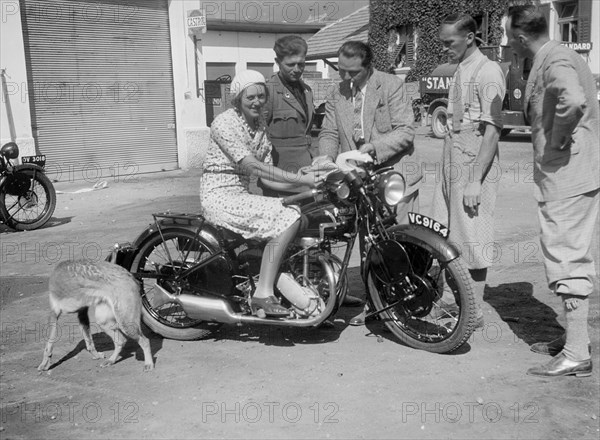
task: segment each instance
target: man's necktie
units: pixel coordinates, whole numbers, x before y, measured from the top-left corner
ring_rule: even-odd
[[[358,87],[353,91],[354,95],[353,104],[354,102],[353,127],[353,140],[358,148],[363,141],[362,119],[361,115],[362,111],[362,93]]]
[[[460,131],[463,117],[464,113],[464,106],[462,98],[462,86],[460,72],[460,65],[456,72],[456,77],[454,85],[453,102],[453,106],[452,123],[453,131]]]

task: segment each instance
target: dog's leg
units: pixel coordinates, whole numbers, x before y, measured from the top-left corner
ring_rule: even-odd
[[[112,312],[110,305],[103,303],[97,305],[95,311],[96,321],[105,333],[113,340],[114,346],[114,351],[110,358],[102,363],[101,362],[101,367],[113,365],[116,361],[126,341],[126,337],[121,332]]]
[[[140,332],[138,342],[143,351],[144,355],[144,371],[146,372],[150,371],[154,369],[154,362],[152,356],[150,344],[149,339]]]
[[[93,359],[100,359],[105,357],[103,353],[97,352],[94,344],[93,339],[90,333],[90,323],[88,313],[88,309],[87,307],[78,311],[78,317],[83,336],[86,346],[86,348],[90,353]]]
[[[139,324],[134,324],[129,327],[126,327],[121,330],[129,337],[137,341],[143,351],[144,357],[144,371],[147,372],[153,370],[154,366],[149,339],[142,334]]]
[[[136,340],[142,349],[144,354],[144,371],[147,372],[153,370],[154,366],[154,362],[152,356],[151,350],[150,343],[147,337],[143,335],[139,321],[135,321],[130,323],[120,323],[120,329],[123,334],[129,338]]]
[[[38,367],[38,371],[45,371],[49,369],[52,355],[53,345],[56,340],[57,336],[57,326],[58,318],[60,317],[61,311],[56,312],[52,309],[50,312],[48,321],[50,329],[50,333],[49,338],[44,350],[43,355],[43,359],[41,363]]]

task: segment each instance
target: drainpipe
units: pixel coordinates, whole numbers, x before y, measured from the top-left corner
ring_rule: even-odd
[[[1,77],[3,96],[6,107],[6,111],[9,128],[11,140],[12,142],[16,142],[17,136],[16,138],[16,133],[13,115],[9,97],[6,79],[7,75],[6,73],[6,69],[1,69],[0,73]]]

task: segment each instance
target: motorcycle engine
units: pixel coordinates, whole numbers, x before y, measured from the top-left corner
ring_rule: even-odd
[[[280,275],[277,282],[277,288],[282,295],[288,300],[297,314],[302,317],[314,317],[321,313],[325,307],[325,303],[316,290],[309,286],[303,286],[295,280],[292,274],[283,272]]]

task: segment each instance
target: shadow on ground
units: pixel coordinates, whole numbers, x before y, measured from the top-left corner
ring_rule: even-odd
[[[536,299],[533,295],[533,284],[526,282],[513,282],[499,285],[495,287],[485,286],[484,301],[494,308],[501,318],[510,328],[515,335],[529,345],[542,341],[550,341],[558,337],[564,332],[563,328],[557,320],[557,314],[554,309]]]

